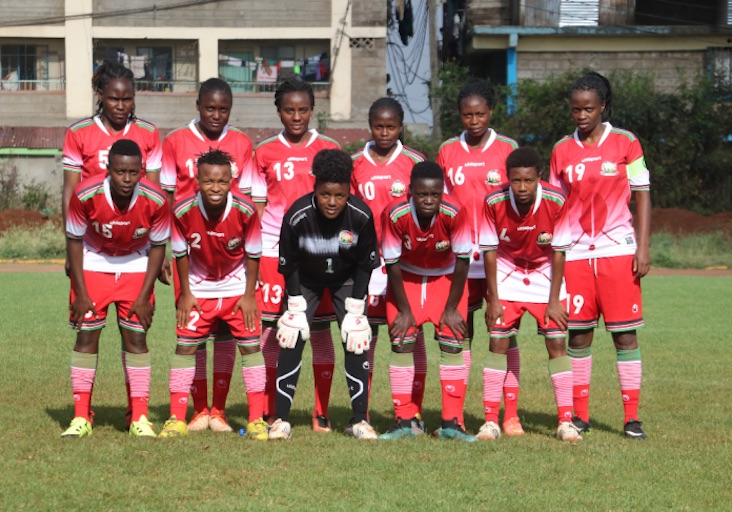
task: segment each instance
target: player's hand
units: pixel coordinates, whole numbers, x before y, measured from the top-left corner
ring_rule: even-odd
[[[485,313],[485,318],[486,324],[489,334],[497,323],[504,324],[504,313],[502,305],[500,304],[500,300],[490,300],[487,305]]]
[[[189,294],[182,294],[178,300],[176,307],[176,324],[178,328],[185,329],[190,321],[190,315],[193,309],[197,309],[199,316],[202,312],[196,298],[192,294],[188,293]]]
[[[259,309],[258,311],[256,300],[254,296],[248,296],[244,295],[237,301],[232,314],[236,315],[240,310],[242,315],[245,326],[249,331],[256,331],[256,328],[259,321]]]
[[[639,246],[636,251],[633,261],[633,273],[637,278],[641,278],[648,274],[650,270],[650,256],[648,247],[643,247]]]
[[[440,328],[441,332],[445,332],[445,328],[448,328],[454,335],[460,341],[467,336],[467,324],[462,315],[458,312],[456,308],[445,308],[440,320]]]
[[[68,255],[65,260],[64,267],[64,271],[67,277],[70,277],[71,275],[70,260],[69,262]]]
[[[77,332],[80,332],[84,318],[88,315],[92,316],[96,319],[98,319],[98,314],[96,310],[95,305],[92,301],[89,296],[77,296],[70,307],[71,317],[71,321]]]
[[[158,276],[158,280],[162,283],[169,286],[172,281],[172,266],[170,261],[166,257],[163,261],[160,272]]]
[[[304,342],[310,338],[310,331],[305,312],[308,307],[303,295],[288,297],[288,308],[279,319],[277,323],[278,328],[276,336],[281,348],[291,349],[295,347],[300,334]]]
[[[396,315],[395,319],[389,327],[389,335],[392,340],[397,340],[400,347],[403,345],[404,339],[409,331],[417,329],[417,325],[412,313],[410,310],[404,312],[400,311]]]
[[[132,305],[129,311],[126,319],[130,321],[135,314],[144,330],[146,333],[152,324],[154,310],[154,306],[150,303],[149,298],[138,297]]]
[[[365,308],[365,300],[357,299],[348,297],[345,301],[345,306],[346,312],[341,327],[342,342],[346,344],[346,350],[357,355],[369,350],[370,344],[372,337],[372,331],[367,318],[364,314]]]
[[[555,299],[550,299],[547,305],[544,322],[546,326],[550,320],[554,321],[560,328],[563,332],[567,330],[569,315],[562,302]]]

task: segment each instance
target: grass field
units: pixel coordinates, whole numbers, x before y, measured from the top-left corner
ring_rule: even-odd
[[[94,402],[96,421],[94,436],[80,440],[63,440],[58,436],[73,415],[68,366],[74,335],[66,326],[68,281],[61,273],[0,273],[0,369],[0,451],[3,467],[0,482],[0,510],[388,510],[634,510],[729,510],[732,500],[732,352],[726,323],[732,297],[732,278],[649,277],[644,282],[646,328],[640,334],[645,372],[640,411],[649,439],[643,443],[622,438],[622,412],[610,336],[600,330],[595,343],[592,406],[593,433],[578,445],[567,445],[553,439],[556,419],[543,342],[533,334],[533,320],[526,319],[519,342],[522,348],[522,385],[519,409],[528,436],[474,444],[441,441],[427,437],[405,442],[360,442],[336,433],[316,436],[308,428],[313,399],[309,354],[293,411],[294,436],[291,442],[257,443],[233,435],[203,433],[176,440],[133,440],[124,431],[124,389],[116,328],[104,330]],[[168,415],[167,374],[174,343],[172,292],[159,286],[158,312],[149,338],[153,360],[152,419],[159,428]],[[392,422],[387,370],[388,348],[383,339],[378,351],[371,416],[376,429],[383,432]],[[484,326],[474,346],[474,363],[467,405],[468,430],[475,432],[482,422],[480,369],[487,350]],[[439,394],[436,346],[430,346],[426,421],[429,430],[439,425]],[[350,416],[342,370],[336,371],[330,419],[341,430]],[[228,412],[234,427],[242,427],[246,411],[240,373],[235,371]]]

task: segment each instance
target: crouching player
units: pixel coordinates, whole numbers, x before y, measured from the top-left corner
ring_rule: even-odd
[[[312,170],[315,177],[314,192],[297,199],[285,214],[280,236],[279,271],[285,278],[287,297],[287,309],[278,322],[277,340],[282,349],[278,359],[276,385],[276,418],[269,431],[269,439],[290,439],[292,427],[288,421],[300,373],[303,348],[310,335],[310,327],[325,290],[329,290],[344,344],[345,371],[353,414],[345,433],[359,439],[374,439],[378,436],[367,420],[368,402],[368,363],[367,354],[372,334],[365,312],[368,285],[372,270],[378,266],[378,250],[373,215],[365,202],[348,193],[353,165],[351,158],[340,150],[327,149],[319,151],[313,160]]]
[[[566,334],[568,314],[561,301],[565,294],[563,279],[565,253],[572,242],[564,207],[565,197],[560,191],[540,180],[540,155],[532,148],[519,148],[507,156],[506,166],[509,185],[485,197],[485,216],[481,230],[480,245],[484,255],[489,301],[485,315],[486,323],[490,332],[490,341],[488,357],[483,373],[486,422],[479,431],[477,438],[491,440],[500,437],[498,418],[501,395],[507,371],[507,352],[509,348],[509,338],[517,334],[522,315],[527,311],[537,319],[539,333],[544,335],[549,358],[549,369],[558,410],[559,426],[555,436],[564,441],[578,441],[582,438],[572,424],[572,368],[566,350]]]
[[[171,415],[159,437],[174,437],[188,434],[186,416],[189,392],[196,372],[196,352],[199,346],[205,344],[210,334],[217,332],[219,322],[227,323],[242,355],[242,375],[247,392],[249,412],[247,436],[252,439],[267,440],[267,426],[263,419],[265,372],[264,361],[259,345],[261,331],[255,289],[261,251],[261,228],[255,207],[248,199],[231,193],[232,175],[230,155],[220,150],[212,150],[197,159],[199,192],[178,202],[173,209],[174,217],[172,247],[180,280],[180,295],[177,299],[176,323],[178,343],[171,367],[169,385],[171,396],[170,409]],[[221,414],[225,411],[211,411]]]
[[[476,438],[467,434],[460,422],[466,386],[464,379],[465,364],[462,353],[462,341],[467,333],[467,302],[466,283],[472,246],[470,230],[464,210],[449,196],[444,193],[444,174],[442,168],[434,162],[425,161],[416,164],[412,169],[409,188],[409,197],[395,201],[382,213],[382,252],[387,268],[388,281],[386,311],[392,345],[390,365],[390,380],[396,419],[396,425],[380,437],[384,439],[410,438],[425,433],[417,415],[418,409],[412,398],[412,383],[415,371],[413,354],[417,329],[427,322],[434,324],[440,348],[440,377],[442,392],[442,427],[435,432],[438,437],[473,442]]]
[[[71,381],[74,398],[75,417],[62,437],[84,437],[92,434],[93,413],[91,409],[91,398],[97,366],[100,334],[105,325],[109,305],[115,303],[125,359],[125,373],[129,381],[132,411],[129,432],[133,436],[155,437],[153,426],[147,419],[150,384],[151,360],[146,343],[146,333],[152,322],[154,307],[154,284],[165,256],[165,245],[170,236],[170,213],[162,190],[142,176],[142,152],[134,141],[122,139],[112,145],[108,154],[107,173],[84,181],[76,187],[70,201],[66,220],[67,252],[71,275],[70,322],[78,333],[71,360]]]

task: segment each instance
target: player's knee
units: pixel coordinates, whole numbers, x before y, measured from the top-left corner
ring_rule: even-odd
[[[546,346],[550,359],[561,357],[567,355],[566,347],[565,338],[546,338]]]
[[[180,355],[185,355],[189,356],[191,355],[195,355],[197,351],[200,347],[200,345],[177,344],[175,354]],[[206,349],[205,348],[205,344],[201,345]]]
[[[461,346],[457,346],[445,344],[443,343],[439,343],[440,351],[443,352],[450,354],[457,354],[461,352],[462,352],[463,348]]]
[[[401,345],[396,344],[398,343],[393,343],[392,346],[392,352],[397,353],[413,353],[415,344],[413,343],[405,343]]]
[[[633,350],[638,348],[637,337],[636,332],[634,329],[633,331],[618,333],[612,333],[613,341],[617,350]]]
[[[254,345],[248,344],[238,344],[240,354],[245,355],[253,354],[259,352],[260,352],[260,348],[258,344]]]
[[[574,349],[581,349],[589,347],[592,343],[593,337],[593,329],[585,329],[583,330],[571,330],[569,336],[569,346]]]
[[[502,354],[506,354],[510,345],[510,338],[498,337],[491,337],[489,343],[489,351],[495,353]]]

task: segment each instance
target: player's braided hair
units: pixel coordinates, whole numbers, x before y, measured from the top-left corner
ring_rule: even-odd
[[[369,110],[368,115],[369,124],[380,110],[391,110],[399,119],[402,124],[404,121],[404,111],[400,103],[392,97],[382,97],[373,102]]]
[[[412,170],[410,178],[410,186],[415,183],[416,180],[421,179],[435,179],[444,183],[444,172],[441,166],[434,162],[426,160],[415,164]]]
[[[481,97],[485,99],[488,108],[494,109],[496,104],[496,94],[495,89],[491,83],[483,79],[472,77],[463,86],[459,92],[457,102],[458,111],[460,110],[463,100],[475,96]]]
[[[201,102],[204,96],[211,93],[219,92],[229,97],[229,99],[233,100],[232,90],[227,82],[219,78],[209,78],[209,79],[201,83],[199,88],[198,101]]]
[[[598,95],[601,104],[605,103],[605,108],[602,114],[602,121],[610,121],[612,110],[611,104],[612,100],[612,94],[610,82],[605,76],[593,71],[589,72],[578,79],[574,82],[571,88],[570,95],[575,91],[595,91]]]
[[[136,156],[142,158],[142,153],[140,148],[138,144],[134,141],[127,139],[120,139],[115,142],[110,148],[108,154],[108,158],[110,161],[112,157],[116,155],[127,156]]]
[[[285,95],[294,92],[304,92],[308,94],[311,108],[315,107],[315,100],[312,87],[308,82],[298,79],[293,79],[291,80],[287,80],[280,84],[275,93],[275,99],[274,103],[279,111]]]
[[[124,79],[129,80],[132,85],[133,91],[135,89],[133,72],[120,63],[111,61],[107,61],[97,69],[92,78],[92,85],[95,92],[102,94],[112,79]],[[101,113],[103,108],[103,104],[101,100],[97,103],[97,114]],[[134,120],[134,106],[130,117]]]
[[[325,149],[318,152],[313,159],[312,172],[315,177],[315,187],[323,183],[327,183],[350,184],[351,176],[353,169],[352,158],[346,153],[337,149]]]
[[[210,147],[208,151],[200,154],[196,162],[198,167],[204,164],[226,166],[231,167],[232,158],[230,154],[220,149]]]
[[[541,175],[541,156],[535,148],[531,147],[520,147],[511,152],[506,159],[506,169],[508,173],[513,168],[530,168],[532,167],[536,169],[538,175]]]

